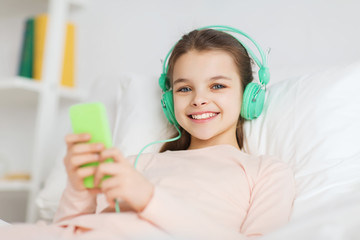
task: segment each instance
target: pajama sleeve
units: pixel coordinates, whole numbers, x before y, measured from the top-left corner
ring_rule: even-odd
[[[139,213],[139,217],[145,219],[160,228],[164,231],[173,236],[179,237],[179,239],[217,239],[225,239],[230,240],[235,239],[239,240],[246,239],[246,237],[237,232],[219,224],[206,216],[197,209],[191,206],[186,204],[179,199],[169,193],[164,189],[160,187],[155,187],[152,198],[144,210]]]
[[[87,190],[79,191],[75,190],[71,185],[68,181],[60,201],[59,206],[54,216],[53,223],[58,223],[62,221],[71,219],[81,215],[98,213],[105,209],[108,205],[108,204],[104,196],[101,194],[97,196],[89,193]],[[127,158],[132,164],[135,160],[135,156],[131,156]],[[140,170],[143,166],[140,163]]]
[[[58,223],[64,220],[66,220],[82,215],[95,213],[96,209],[96,195],[92,195],[86,190],[78,191],[73,188],[69,182],[67,182],[67,185],[63,193],[57,210],[53,222]]]
[[[288,222],[292,211],[293,202],[295,197],[295,183],[292,170],[285,164],[281,162],[262,161],[257,177],[255,177],[251,191],[250,204],[247,214],[241,226],[240,232],[248,236],[260,236],[276,229]]]

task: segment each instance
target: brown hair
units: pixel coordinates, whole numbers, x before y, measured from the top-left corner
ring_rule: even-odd
[[[175,64],[179,57],[192,50],[202,51],[215,50],[221,50],[226,52],[231,55],[238,69],[238,72],[240,76],[242,93],[243,94],[246,85],[253,80],[252,68],[251,65],[252,61],[243,45],[235,38],[231,35],[224,32],[211,29],[205,29],[203,30],[195,30],[183,36],[174,48],[169,59],[167,76],[170,81],[170,87],[172,84],[172,77]],[[180,130],[182,135],[180,139],[176,141],[166,143],[161,147],[160,152],[163,152],[167,150],[184,150],[189,147],[191,138],[189,133],[180,126]],[[244,120],[240,115],[239,117],[236,131],[237,141],[241,150],[243,147],[243,137],[244,139],[243,126]],[[172,137],[175,137],[179,134],[177,133]]]

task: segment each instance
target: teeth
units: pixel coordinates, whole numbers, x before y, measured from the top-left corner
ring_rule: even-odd
[[[194,119],[205,119],[218,115],[215,113],[203,113],[205,114],[196,115],[192,115],[190,116]]]

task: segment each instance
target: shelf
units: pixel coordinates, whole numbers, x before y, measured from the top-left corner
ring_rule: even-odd
[[[37,82],[27,78],[17,77],[12,78],[3,80],[0,80],[0,106],[6,107],[10,106],[14,106],[19,107],[19,106],[26,107],[36,107],[38,99],[42,86],[40,82]]]
[[[1,96],[7,99],[16,98],[15,101],[24,102],[37,102],[36,96],[41,92],[44,87],[41,81],[37,81],[33,79],[16,76],[9,79],[0,80],[0,88]],[[86,93],[83,91],[75,90],[70,88],[59,86],[54,91],[54,93],[57,93],[61,100],[62,99],[73,101],[81,101],[86,97]],[[1,91],[6,90],[8,91]]]
[[[42,87],[41,82],[28,78],[16,76],[10,79],[1,80],[0,83],[0,90],[5,89],[21,89],[26,91],[30,91],[39,92],[41,88]]]
[[[7,25],[11,31],[2,38],[4,46],[1,50],[5,64],[0,68],[0,90],[1,142],[5,147],[0,149],[6,155],[12,156],[18,166],[23,161],[31,166],[24,165],[19,171],[29,171],[29,175],[34,176],[30,180],[15,178],[0,178],[0,192],[28,192],[27,212],[26,216],[27,222],[33,222],[36,218],[36,210],[35,203],[36,193],[40,187],[44,168],[44,162],[49,160],[50,152],[43,151],[52,148],[53,135],[58,134],[62,126],[62,122],[57,125],[65,115],[70,105],[84,100],[87,96],[87,89],[82,89],[77,86],[73,88],[60,86],[59,72],[61,74],[61,67],[63,48],[61,39],[65,38],[65,32],[63,28],[74,13],[82,11],[91,1],[84,0],[0,0],[0,18],[5,21],[3,29],[6,33]],[[47,63],[43,65],[43,81],[41,81],[12,75],[17,73],[18,55],[21,51],[24,31],[24,19],[43,13],[49,14],[47,37],[43,56]],[[18,151],[18,145],[23,146],[23,151]],[[15,150],[19,155],[13,154]],[[10,135],[15,138],[6,137]]]
[[[27,180],[4,180],[0,179],[0,191],[25,191],[30,190],[31,185],[31,181]]]
[[[76,101],[80,101],[84,99],[86,97],[86,93],[85,91],[75,90],[70,88],[62,87],[58,87],[57,91],[61,99],[72,100]]]

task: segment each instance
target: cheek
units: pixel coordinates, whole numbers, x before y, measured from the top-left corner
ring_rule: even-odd
[[[181,99],[177,98],[179,97],[174,96],[174,113],[176,118],[179,118],[181,116],[181,112],[184,110],[184,102],[179,100]]]
[[[235,109],[240,111],[242,103],[242,95],[237,92],[233,92],[233,93],[226,95],[225,95],[217,100],[222,103],[220,104],[228,109],[232,109],[234,111]]]
[[[236,102],[238,107],[239,113],[239,115],[241,110],[243,99],[243,93],[240,86],[239,85],[240,91],[235,94],[236,98]]]
[[[235,116],[236,117],[240,115],[241,107],[241,102],[237,97],[236,99],[232,99],[227,101],[223,103],[223,106],[225,106],[226,110],[231,116]]]
[[[234,95],[231,97],[229,97],[222,99],[221,104],[223,106],[225,113],[229,118],[229,121],[231,118],[231,121],[237,121],[240,115],[241,110],[242,100],[239,95]]]

